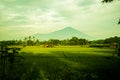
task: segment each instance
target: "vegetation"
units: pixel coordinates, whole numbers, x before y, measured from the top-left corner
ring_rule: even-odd
[[[42,41],[38,39],[37,39],[33,36],[30,36],[26,37],[22,40],[16,40],[0,41],[0,80],[119,80],[120,78],[119,76],[120,72],[120,37],[114,36],[116,37],[111,37],[106,39],[89,41],[89,40],[81,38],[75,37],[68,39],[61,40],[57,39],[51,39],[46,41]],[[101,2],[106,3],[114,1],[115,0],[104,0]],[[118,23],[119,25],[120,23],[120,19]]]
[[[120,68],[119,61],[119,57],[115,56],[113,60],[112,55],[112,54],[114,51],[114,49],[102,48],[104,49],[96,48],[86,48],[78,46],[60,46],[52,48],[46,48],[38,46],[29,46],[22,48],[19,55],[20,55],[24,57],[24,60],[19,63],[14,63],[12,75],[11,74],[12,80],[52,80],[109,80],[118,79],[119,77],[120,71],[119,66]],[[8,74],[9,70],[9,67],[5,67],[6,70],[6,76],[10,76]],[[10,77],[6,80],[11,80]],[[6,66],[9,66],[9,64],[6,64]]]
[[[21,49],[17,47],[18,48],[14,47],[8,47],[6,44],[2,43],[0,47],[0,80],[14,80],[13,76],[14,78],[13,74],[14,68],[15,65],[13,64],[16,64],[17,62],[21,62],[20,61],[22,58],[23,57],[18,55],[18,51]]]
[[[117,49],[118,52],[115,52],[115,48],[118,44],[120,40],[120,37],[114,36],[116,37],[112,37],[105,39],[101,40],[89,41],[88,40],[75,37],[73,37],[70,39],[61,40],[55,39],[51,39],[47,41],[41,41],[35,38],[36,37],[29,37],[31,36],[27,37],[23,40],[19,40],[3,41],[0,42],[0,80],[108,80],[119,79],[120,69],[120,58],[117,56],[120,49]],[[43,46],[47,44],[47,47]]]
[[[109,3],[115,1],[115,0],[104,0],[101,2],[105,3]],[[118,1],[120,0],[117,0]]]
[[[41,41],[38,39],[37,39],[34,37],[29,36],[28,39],[26,36],[25,39],[21,40],[14,40],[4,41],[0,41],[0,45],[3,43],[8,45],[11,46],[25,46],[23,47],[28,46],[38,46],[48,44],[46,45],[58,46],[62,45],[60,46],[76,46],[74,45],[78,46],[76,45],[80,46],[91,45],[89,46],[94,45],[98,45],[99,48],[99,44],[101,48],[101,44],[104,48],[104,46],[107,47],[115,46],[119,44],[120,42],[120,37],[114,36],[116,37],[105,38],[107,39],[97,40],[89,41],[89,40],[76,37],[72,37],[71,39],[60,40],[56,39],[51,39],[47,41]]]
[[[104,0],[101,2],[105,3],[104,2],[106,3],[114,1],[115,0]]]
[[[84,39],[81,39],[80,37],[80,39],[76,37],[72,37],[71,39],[61,40],[55,39],[51,39],[47,41],[39,41],[37,38],[36,40],[34,36],[33,39],[30,35],[28,38],[26,36],[24,40],[15,40],[5,41],[1,41],[0,43],[5,43],[10,46],[19,46],[17,45],[22,46],[35,46],[39,45],[37,46],[47,44],[51,44],[55,46],[60,45],[84,45],[88,44],[88,40]]]

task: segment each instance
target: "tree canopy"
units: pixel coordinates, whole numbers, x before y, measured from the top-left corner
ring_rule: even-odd
[[[101,2],[105,3],[112,2],[114,0],[104,0]]]

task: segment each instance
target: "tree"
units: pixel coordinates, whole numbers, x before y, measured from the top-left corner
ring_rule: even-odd
[[[28,40],[31,40],[31,36],[27,37],[30,39]]]
[[[24,38],[23,46],[26,47],[27,45],[27,37]]]
[[[60,41],[57,39],[51,39],[50,38],[49,43],[53,45],[58,45]]]
[[[70,40],[68,39],[64,39],[66,40],[61,40],[60,43],[62,45],[69,45],[70,44]]]
[[[72,37],[70,40],[70,45],[78,45],[79,39],[76,37]]]
[[[18,45],[23,45],[23,41],[21,40],[19,40],[18,43]]]
[[[120,18],[118,23],[119,25],[120,23]]]
[[[38,39],[35,41],[35,45],[38,45],[36,46],[40,45],[40,41]]]
[[[32,42],[32,37],[30,36],[27,38],[30,40],[27,40],[27,45],[29,46],[33,46],[34,44],[33,40]]]
[[[116,48],[118,56],[120,56],[120,42],[118,40]],[[105,3],[112,2],[116,0],[104,0],[101,2]],[[119,25],[120,23],[120,17],[118,23]]]
[[[27,37],[26,38],[25,36],[24,41],[27,41]]]
[[[81,45],[82,46],[87,44],[89,42],[85,39],[80,39],[76,37],[72,37],[69,41],[69,44],[72,45]]]
[[[105,3],[112,2],[114,0],[104,0],[101,2]]]

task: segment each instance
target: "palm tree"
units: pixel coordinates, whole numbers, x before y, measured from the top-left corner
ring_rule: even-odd
[[[35,41],[35,36],[33,36],[33,41]]]
[[[26,38],[25,36],[24,41],[27,41],[27,37]]]
[[[31,40],[31,36],[27,37],[30,39],[28,40]]]
[[[27,46],[27,37],[25,37],[24,40],[24,46],[23,44],[24,47]]]

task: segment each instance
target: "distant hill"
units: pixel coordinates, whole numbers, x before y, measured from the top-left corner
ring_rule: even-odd
[[[67,27],[65,28],[51,33],[45,34],[36,34],[32,35],[39,39],[42,40],[56,39],[57,39],[61,40],[70,38],[75,36],[76,37],[80,38],[91,39],[92,37],[86,34],[75,29],[71,27]]]

